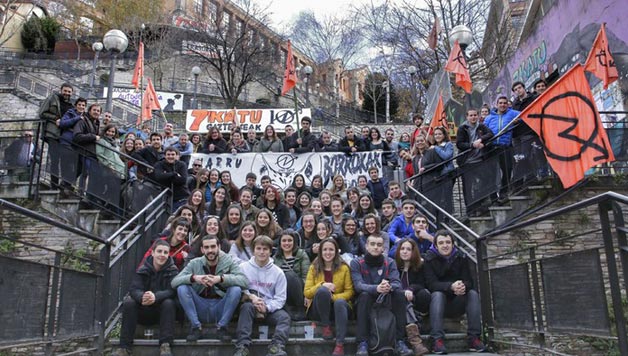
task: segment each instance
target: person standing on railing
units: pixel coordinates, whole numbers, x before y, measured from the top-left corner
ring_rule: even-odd
[[[176,148],[170,147],[165,148],[165,156],[164,160],[157,162],[154,167],[154,177],[155,181],[165,187],[172,189],[172,197],[173,201],[172,208],[172,212],[176,211],[178,207],[185,204],[190,193],[187,187],[187,166],[182,162],[178,160],[179,153]]]
[[[170,245],[166,240],[158,240],[153,243],[149,256],[145,259],[133,277],[129,291],[129,296],[124,299],[122,306],[122,325],[120,335],[120,348],[113,354],[117,356],[127,356],[132,354],[133,337],[137,323],[145,325],[151,325],[159,322],[159,333],[160,355],[167,356],[172,354],[170,346],[174,338],[174,329],[176,313],[175,291],[171,286],[171,282],[178,272],[173,260],[169,255]]]
[[[55,188],[59,187],[59,177],[60,171],[59,167],[61,159],[61,152],[59,149],[59,140],[61,133],[59,127],[61,119],[67,111],[74,107],[70,101],[73,91],[73,87],[68,83],[62,83],[59,93],[52,93],[49,97],[45,99],[39,109],[38,115],[45,125],[44,134],[44,141],[48,143],[48,153],[50,164],[51,186]]]
[[[482,352],[487,349],[480,339],[481,333],[481,311],[479,295],[474,285],[466,255],[457,249],[450,234],[445,230],[438,230],[435,235],[433,245],[424,257],[424,271],[427,287],[431,292],[430,313],[431,335],[433,339],[433,352],[437,354],[447,353],[443,342],[445,335],[443,325],[443,318],[460,316],[467,313],[467,336],[469,351]]]
[[[492,165],[493,161],[484,159],[488,149],[486,146],[487,142],[493,137],[493,133],[490,128],[479,122],[479,117],[477,109],[468,109],[466,116],[466,121],[460,125],[457,132],[456,145],[460,152],[470,151],[458,157],[457,161],[459,168],[462,172],[462,177],[464,198],[466,206],[467,216],[478,215],[482,212],[477,211],[486,195],[481,193],[487,188],[492,190],[493,182],[497,185],[497,167]]]
[[[91,168],[97,161],[96,144],[101,138],[98,134],[99,132],[101,108],[99,104],[91,104],[87,110],[87,114],[83,116],[81,120],[76,123],[73,129],[73,142],[78,146],[77,150],[80,156],[78,173],[80,171],[79,188],[81,192],[85,192],[85,185]]]
[[[499,156],[499,162],[501,174],[501,183],[499,193],[499,199],[503,201],[507,198],[507,193],[511,178],[513,157],[512,146],[512,125],[507,131],[500,135],[494,143],[497,148],[496,152]],[[492,132],[496,135],[513,121],[520,112],[509,108],[508,99],[506,96],[500,96],[497,100],[497,109],[490,114],[485,120],[485,125],[490,128]]]

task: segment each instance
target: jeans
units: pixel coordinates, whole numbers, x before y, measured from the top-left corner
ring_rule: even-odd
[[[442,292],[433,292],[431,296],[430,311],[431,333],[431,337],[435,339],[444,338],[445,334],[443,328],[443,321],[444,317],[457,317],[463,315],[466,311],[467,316],[468,326],[467,334],[470,336],[479,337],[481,333],[481,310],[479,296],[476,290],[470,290],[464,295],[447,295]]]
[[[413,296],[415,297],[414,298],[412,302],[413,306],[413,308],[417,310],[422,313],[426,313],[429,311],[431,299],[431,295],[429,291],[427,289],[423,289]]]
[[[185,313],[193,329],[201,327],[201,322],[208,323],[216,323],[218,327],[226,327],[231,319],[235,310],[239,303],[241,295],[241,288],[237,286],[233,286],[228,288],[224,297],[217,299],[207,299],[198,295],[191,285],[180,285],[177,289],[178,298]]]
[[[304,307],[304,296],[303,292],[304,288],[304,282],[294,271],[290,271],[285,273],[286,278],[287,282],[287,294],[286,305],[291,306],[300,307]]]
[[[120,347],[129,349],[132,345],[136,326],[138,322],[143,325],[152,325],[159,322],[159,344],[168,343],[173,343],[175,317],[176,313],[176,304],[174,299],[167,299],[149,306],[144,306],[138,303],[130,297],[126,297],[123,303],[123,309],[120,342]]]
[[[370,311],[377,298],[377,295],[372,295],[366,292],[359,293],[356,303],[357,313],[357,330],[356,341],[359,343],[366,340],[367,342],[370,328]],[[397,340],[401,340],[405,337],[406,313],[406,299],[403,290],[396,290],[391,293],[391,308],[396,320],[396,336]]]
[[[333,317],[336,329],[336,343],[344,343],[345,338],[347,331],[347,325],[350,308],[346,300],[340,299],[332,302],[332,293],[325,287],[320,286],[317,290],[313,299],[311,309],[310,307],[311,318],[315,320],[319,320],[322,326],[329,326],[331,323],[330,318]],[[330,312],[333,305],[333,314]]]
[[[236,332],[237,337],[236,346],[243,346],[248,347],[251,343],[251,336],[253,323],[256,310],[251,302],[247,302],[241,305]],[[287,312],[282,308],[271,313],[267,313],[263,321],[271,325],[275,325],[275,330],[272,339],[272,343],[285,345],[288,341],[291,319]]]

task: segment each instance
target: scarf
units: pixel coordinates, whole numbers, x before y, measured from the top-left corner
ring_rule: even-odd
[[[368,253],[367,252],[364,256],[364,260],[366,264],[370,267],[379,267],[383,265],[384,263],[384,255],[374,256]]]

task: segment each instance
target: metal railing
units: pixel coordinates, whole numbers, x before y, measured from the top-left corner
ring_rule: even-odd
[[[627,229],[624,220],[628,197],[612,192],[607,192],[482,236],[476,240],[479,278],[487,284],[482,291],[482,310],[483,322],[493,342],[507,344],[513,343],[493,336],[501,328],[534,333],[539,346],[519,343],[515,345],[536,348],[552,353],[555,351],[546,348],[546,335],[582,335],[600,337],[616,341],[621,355],[628,355],[628,338],[621,293],[626,290],[626,279],[628,275],[628,246],[626,238]],[[573,227],[573,233],[564,232],[552,241],[534,244],[496,255],[491,255],[481,247],[491,243],[495,239],[534,226],[545,221],[553,221],[570,213],[581,212],[590,207],[597,208],[599,223],[588,224],[593,228],[587,229],[583,226]]]

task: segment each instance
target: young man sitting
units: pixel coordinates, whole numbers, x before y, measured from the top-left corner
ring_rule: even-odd
[[[482,352],[487,349],[480,339],[481,331],[481,309],[479,295],[474,287],[469,268],[469,264],[465,254],[457,250],[452,238],[446,230],[439,230],[435,235],[433,245],[425,255],[424,270],[425,278],[428,289],[432,292],[431,297],[430,310],[431,336],[434,340],[433,347],[433,352],[437,354],[445,354],[443,322],[444,316],[453,317],[460,316],[466,313],[468,326],[468,346],[470,351]]]
[[[171,286],[171,282],[178,272],[173,260],[169,255],[170,245],[166,240],[156,240],[151,249],[151,254],[138,269],[134,276],[130,286],[129,295],[123,302],[122,315],[122,324],[120,340],[120,347],[115,355],[120,356],[131,355],[131,349],[136,326],[138,322],[144,325],[149,325],[159,322],[159,340],[161,356],[172,356],[170,345],[173,340],[175,318],[176,312],[175,293]]]
[[[366,241],[366,253],[364,257],[351,260],[351,275],[357,297],[356,305],[357,311],[357,335],[358,349],[355,356],[368,356],[367,340],[369,332],[369,312],[380,294],[390,294],[393,313],[396,319],[396,334],[397,338],[396,347],[397,354],[401,356],[409,356],[413,354],[404,341],[406,320],[405,295],[399,278],[399,274],[394,260],[384,255],[384,242],[381,235],[369,235]]]
[[[227,326],[240,301],[241,291],[247,287],[247,280],[240,268],[238,261],[233,260],[231,256],[220,250],[221,243],[218,237],[214,235],[203,236],[201,250],[204,256],[193,258],[172,282],[172,287],[176,288],[181,305],[191,325],[191,331],[187,338],[187,342],[196,342],[203,334],[201,322],[210,323],[216,323],[216,337],[224,342],[231,339],[227,331]]]
[[[247,262],[242,263],[241,267],[243,272],[249,281],[249,290],[243,291],[249,299],[241,305],[238,319],[236,348],[234,356],[248,356],[253,323],[255,318],[259,319],[276,327],[266,356],[287,356],[285,345],[288,340],[290,324],[290,316],[283,308],[285,304],[287,295],[287,285],[286,278],[281,268],[275,265],[271,256],[274,243],[270,237],[261,234],[252,241],[253,257]]]

